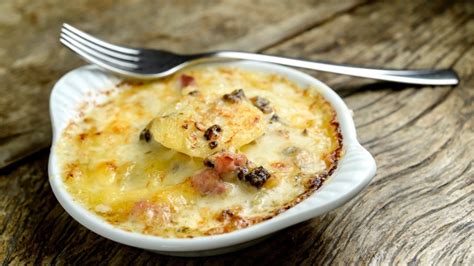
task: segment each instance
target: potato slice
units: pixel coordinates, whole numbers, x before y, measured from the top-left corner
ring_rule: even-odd
[[[198,98],[190,96],[184,96],[182,100],[165,110],[162,115],[154,119],[151,123],[150,130],[154,140],[169,148],[183,153],[193,157],[199,157],[204,158],[213,153],[223,149],[228,149],[232,147],[237,148],[249,143],[262,135],[266,124],[264,120],[263,113],[255,107],[245,98],[236,102],[225,101],[222,97],[202,98]],[[217,125],[221,130],[210,138],[206,132],[212,125]]]

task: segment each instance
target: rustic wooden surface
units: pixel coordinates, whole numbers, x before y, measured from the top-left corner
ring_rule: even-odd
[[[69,2],[56,0],[26,1],[2,0],[0,8],[0,165],[11,164],[0,171],[0,259],[4,265],[29,263],[42,264],[204,264],[208,265],[273,264],[343,264],[351,263],[372,264],[474,264],[474,172],[472,166],[474,155],[474,4],[470,1],[406,1],[368,2],[355,0],[343,1],[253,1],[249,0],[211,1],[82,0]],[[377,174],[370,186],[349,203],[327,214],[282,231],[260,244],[235,253],[213,257],[188,259],[163,256],[112,242],[89,231],[69,217],[55,199],[47,181],[47,163],[50,140],[48,98],[52,85],[61,75],[83,63],[57,42],[60,22],[67,22],[115,42],[189,52],[217,49],[239,49],[338,62],[390,67],[411,68],[454,67],[462,79],[458,87],[419,87],[391,84],[320,73],[308,72],[335,88],[353,111],[360,141],[375,156],[378,166]]]

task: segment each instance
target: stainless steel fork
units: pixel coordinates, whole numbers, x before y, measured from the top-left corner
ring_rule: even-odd
[[[320,62],[262,54],[234,51],[220,51],[186,55],[176,54],[168,51],[127,47],[115,45],[96,38],[67,24],[63,24],[60,37],[61,42],[88,62],[96,65],[104,69],[126,77],[142,79],[153,79],[167,76],[187,66],[204,62],[226,60],[247,60],[258,61],[314,70],[372,79],[402,83],[428,85],[456,85],[459,81],[457,74],[451,69],[443,69],[435,70],[431,69],[415,70],[383,69],[370,68],[358,66]]]

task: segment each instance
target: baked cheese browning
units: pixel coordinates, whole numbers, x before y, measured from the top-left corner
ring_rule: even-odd
[[[262,135],[266,125],[262,112],[246,100],[227,102],[217,95],[208,94],[198,99],[190,95],[185,96],[176,104],[163,111],[163,113],[153,120],[150,129],[152,135],[154,140],[169,148],[186,154],[190,156],[204,158],[217,150],[221,149],[238,148],[249,143]],[[213,127],[217,130],[210,132]]]
[[[225,233],[267,220],[293,206],[313,193],[333,172],[342,153],[342,140],[333,108],[314,90],[300,87],[278,75],[251,72],[233,68],[208,66],[190,69],[165,79],[141,84],[122,83],[108,101],[97,106],[67,127],[55,147],[65,185],[72,197],[85,207],[115,226],[124,230],[165,237],[190,237]]]

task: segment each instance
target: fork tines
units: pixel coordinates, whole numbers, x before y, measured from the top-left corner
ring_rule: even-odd
[[[89,62],[110,70],[118,72],[130,71],[139,68],[138,62],[140,61],[140,51],[136,49],[115,45],[99,39],[79,30],[65,23],[61,27],[60,42]]]

